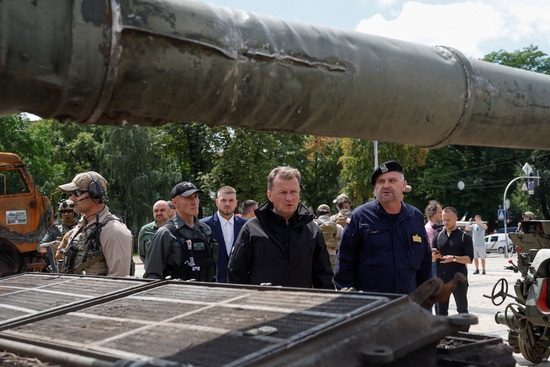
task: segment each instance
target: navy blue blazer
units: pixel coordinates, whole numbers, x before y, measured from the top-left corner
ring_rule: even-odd
[[[216,240],[219,245],[217,264],[217,281],[221,283],[227,283],[227,268],[229,260],[229,254],[228,256],[219,217],[217,212],[212,216],[206,217],[200,220],[212,229],[214,239]],[[234,218],[234,232],[233,243],[231,244],[232,248],[242,227],[247,220],[246,218],[239,217],[235,215]]]

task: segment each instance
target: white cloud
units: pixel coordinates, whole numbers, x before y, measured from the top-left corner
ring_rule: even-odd
[[[454,47],[469,57],[479,58],[492,51],[503,49],[510,51],[527,46],[531,44],[539,45],[543,51],[550,52],[543,48],[547,46],[546,35],[550,27],[550,6],[540,1],[540,5],[527,5],[519,2],[495,1],[483,1],[476,1],[456,2],[447,4],[431,5],[415,1],[405,2],[401,10],[394,19],[386,19],[379,14],[363,20],[357,25],[356,30],[361,32],[435,46],[440,45]],[[483,49],[483,43],[492,47],[499,45],[498,49]],[[516,42],[512,47],[510,41]]]

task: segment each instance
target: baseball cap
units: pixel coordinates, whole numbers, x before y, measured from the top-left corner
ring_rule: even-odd
[[[171,196],[172,199],[177,196],[180,196],[187,197],[197,192],[203,193],[203,191],[197,188],[193,183],[189,182],[183,182],[179,183],[172,189]]]
[[[65,193],[70,193],[75,190],[83,189],[87,190],[90,184],[95,179],[102,187],[104,192],[108,191],[107,190],[107,181],[99,174],[93,171],[81,173],[75,176],[72,182],[58,186],[59,189]]]
[[[388,161],[383,163],[378,167],[375,169],[371,176],[369,184],[375,185],[376,179],[381,175],[385,173],[392,172],[398,172],[403,173],[403,169],[401,165],[396,161],[392,160],[393,161]]]
[[[349,198],[346,194],[339,194],[336,199],[333,200],[333,203],[336,203],[351,202]]]
[[[320,214],[325,214],[330,213],[330,209],[328,205],[324,204],[321,204],[317,209],[317,213]]]

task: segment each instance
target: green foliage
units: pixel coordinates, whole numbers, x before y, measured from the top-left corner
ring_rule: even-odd
[[[267,177],[272,168],[282,165],[289,165],[300,169],[302,162],[304,137],[297,134],[262,132],[238,128],[221,127],[210,130],[210,138],[209,142],[211,162],[211,168],[207,171],[203,171],[199,177],[205,191],[210,191],[213,198],[220,186],[229,185],[236,189],[238,198],[241,204],[244,200],[253,199],[260,202],[266,201]],[[214,200],[210,199],[208,206],[212,211],[216,210]]]
[[[373,187],[369,183],[370,177],[374,169],[374,149],[373,142],[359,139],[343,138],[340,143],[342,154],[339,159],[339,162],[342,166],[341,177],[345,185],[342,192],[346,192],[352,201],[354,206],[359,205],[373,198]],[[389,160],[398,160],[403,166],[405,171],[406,179],[408,179],[408,173],[416,168],[424,165],[428,149],[416,147],[409,145],[386,143],[378,143],[378,162],[382,163]]]
[[[54,172],[50,159],[53,149],[49,141],[50,140],[49,131],[40,125],[36,125],[23,115],[12,115],[0,117],[0,151],[8,152],[17,154],[27,166],[27,168],[33,177],[36,185],[41,189],[48,184],[48,180]]]
[[[314,212],[320,204],[326,204],[333,208],[332,200],[340,193],[341,182],[339,182],[341,167],[338,162],[341,152],[339,145],[339,140],[334,138],[307,136],[304,145],[306,157],[305,167],[301,171],[302,177],[301,181],[302,189],[301,199],[304,203],[308,204]],[[335,207],[332,213],[336,213]]]
[[[516,50],[512,52],[508,52],[501,50],[497,52],[493,52],[485,56],[482,60],[503,65],[522,69],[540,73],[547,74],[550,72],[550,58],[543,52],[538,49],[538,46],[531,45],[521,50]]]

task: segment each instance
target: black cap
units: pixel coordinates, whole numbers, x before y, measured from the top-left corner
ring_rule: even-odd
[[[403,173],[403,169],[401,165],[396,161],[392,160],[393,161],[388,161],[383,163],[378,167],[375,169],[371,176],[370,180],[370,184],[375,185],[375,183],[378,177],[382,174],[393,171]]]
[[[182,182],[178,184],[172,189],[171,196],[172,199],[177,196],[180,196],[187,197],[197,192],[203,193],[203,191],[199,189],[193,184],[189,182]]]

